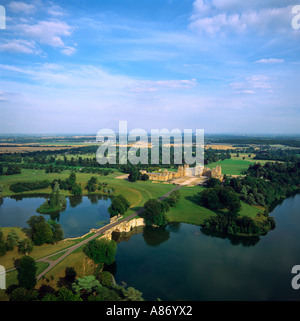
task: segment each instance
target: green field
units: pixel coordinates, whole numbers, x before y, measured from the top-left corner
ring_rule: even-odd
[[[76,180],[84,189],[88,181],[92,176],[96,176],[99,182],[103,183],[103,182],[107,183],[109,188],[113,187],[115,191],[113,195],[118,195],[122,194],[130,202],[131,206],[130,210],[125,215],[129,215],[141,208],[148,199],[155,198],[159,198],[174,188],[174,185],[161,183],[145,182],[140,181],[133,183],[123,179],[118,179],[114,178],[125,174],[120,172],[115,172],[107,176],[103,176],[90,173],[76,173]],[[17,195],[9,189],[10,185],[19,182],[47,180],[52,181],[59,178],[63,180],[69,177],[70,171],[64,171],[61,173],[47,173],[43,170],[22,169],[22,173],[17,175],[5,176],[0,176],[0,183],[4,188],[3,196],[8,196]],[[21,194],[36,194],[40,193],[47,194],[51,194],[51,187],[48,188],[29,192],[25,192]],[[72,195],[68,191],[63,190],[60,192],[66,196]],[[83,190],[83,194],[88,195],[87,190]]]
[[[225,159],[224,161],[220,161],[212,163],[211,163],[205,167],[207,167],[213,168],[211,167],[221,166],[222,168],[222,173],[228,175],[243,175],[243,172],[247,170],[249,166],[249,165],[253,165],[255,163],[259,163],[262,165],[266,165],[264,164],[271,161],[267,160],[257,160],[253,159],[254,155],[253,153],[250,158],[248,155],[250,154],[246,154],[240,153],[238,157],[237,158],[236,153],[232,153],[231,155],[231,159]]]
[[[180,191],[181,198],[179,203],[176,208],[171,208],[167,214],[169,221],[174,222],[179,222],[192,224],[197,225],[203,224],[204,220],[217,214],[213,211],[199,205],[200,193],[205,188],[201,187],[182,187]],[[248,216],[255,219],[256,214],[264,210],[253,206],[251,206],[241,201],[242,207],[239,215]]]
[[[243,171],[247,170],[249,166],[253,164],[254,163],[247,160],[237,159],[232,158],[230,159],[225,159],[224,161],[220,161],[212,163],[206,166],[212,168],[212,167],[221,166],[222,168],[222,173],[228,175],[243,175]]]

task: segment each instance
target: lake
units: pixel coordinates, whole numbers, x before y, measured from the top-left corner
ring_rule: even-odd
[[[117,283],[123,282],[141,291],[145,299],[152,300],[159,298],[163,300],[293,300],[300,300],[300,290],[296,291],[291,286],[292,275],[291,270],[294,265],[300,265],[300,194],[287,199],[273,210],[271,215],[275,217],[277,225],[275,230],[262,237],[249,239],[235,238],[228,239],[219,235],[204,234],[200,227],[186,224],[171,224],[164,228],[141,228],[130,235],[115,235],[115,239],[119,241],[114,270]]]
[[[47,219],[51,218],[57,221],[62,227],[64,234],[64,238],[72,238],[81,236],[89,232],[93,228],[99,228],[109,222],[110,216],[108,212],[108,208],[111,203],[109,198],[96,195],[92,195],[88,196],[72,196],[67,198],[67,205],[64,211],[50,215],[43,215]],[[42,215],[42,214],[37,213],[36,209],[45,202],[46,198],[41,196],[26,197],[18,196],[15,198],[4,198],[3,203],[0,207],[0,227],[11,227],[15,226],[20,227],[28,227],[26,222],[32,215]]]
[[[291,286],[292,275],[291,270],[294,265],[300,265],[300,194],[287,199],[275,208],[271,214],[276,220],[276,229],[265,236],[254,238],[245,238],[229,237],[205,232],[198,226],[176,223],[171,224],[163,228],[140,227],[127,234],[114,234],[114,238],[118,241],[118,251],[116,257],[116,263],[109,269],[114,273],[117,283],[124,282],[142,292],[145,299],[150,300],[189,300],[193,301],[204,300],[300,300],[300,291],[293,290]],[[110,205],[110,200],[97,196],[83,197],[75,196],[68,198],[66,210],[52,217],[62,225],[65,237],[75,237],[83,235],[89,232],[91,228],[98,228],[110,220],[107,210]],[[26,221],[33,215],[38,214],[34,211],[45,201],[45,197],[34,197],[4,198],[3,203],[0,207],[0,226],[14,226],[27,227]],[[51,217],[45,214],[46,219]]]

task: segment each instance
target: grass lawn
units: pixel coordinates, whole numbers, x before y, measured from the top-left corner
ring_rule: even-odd
[[[45,244],[41,246],[34,246],[33,251],[29,255],[35,259],[38,259],[44,257],[53,253],[54,254],[59,251],[63,249],[67,248],[79,241],[77,240],[66,240],[58,243],[54,245],[50,244]],[[14,267],[14,260],[19,259],[24,255],[18,252],[17,246],[16,245],[13,251],[7,251],[5,255],[0,257],[0,265],[4,266],[6,270]],[[26,236],[21,228],[11,227],[1,227],[1,230],[3,233],[5,239],[7,235],[12,229],[16,232],[20,239],[24,239]]]
[[[231,153],[231,159],[225,159],[224,161],[220,161],[209,164],[205,167],[211,167],[209,168],[215,167],[219,165],[222,167],[222,173],[228,175],[243,175],[243,171],[247,170],[249,166],[249,165],[253,165],[255,163],[259,163],[263,166],[264,165],[268,162],[272,162],[269,160],[257,160],[252,158],[256,155],[252,153],[250,158],[248,153],[239,153],[239,155],[237,158],[236,153]]]
[[[249,166],[253,164],[254,163],[250,161],[232,157],[231,159],[226,159],[222,161],[215,162],[208,165],[206,166],[211,168],[220,165],[222,168],[222,173],[228,175],[243,175],[243,171],[247,170]]]
[[[97,266],[96,264],[83,253],[82,250],[83,249],[75,251],[68,256],[62,261],[58,264],[45,275],[45,279],[40,279],[37,284],[37,289],[44,284],[49,285],[55,289],[58,289],[58,283],[62,277],[63,279],[65,275],[65,269],[68,267],[73,267],[76,271],[78,277],[81,277],[91,275],[95,273]]]
[[[236,156],[236,153],[231,153],[231,159],[236,160],[243,160],[244,157],[244,161],[246,161],[254,163],[259,163],[264,166],[267,162],[274,162],[276,161],[268,160],[259,160],[252,158],[255,157],[255,154],[251,154],[250,153],[251,157],[249,157],[249,153],[239,153],[239,157]],[[283,162],[278,162],[281,163]]]
[[[102,183],[104,182],[108,184],[108,188],[114,188],[115,191],[113,195],[119,195],[121,194],[130,201],[131,207],[127,214],[131,214],[143,206],[146,201],[151,198],[158,198],[174,188],[174,185],[161,183],[145,182],[140,181],[133,183],[123,179],[115,179],[115,178],[124,174],[120,172],[116,171],[108,176],[102,176],[97,174],[87,173],[76,173],[76,182],[80,184],[84,188],[87,184],[88,180],[93,176],[97,177],[98,181]],[[8,188],[13,184],[18,182],[48,180],[51,182],[56,179],[64,179],[68,178],[71,171],[64,171],[61,173],[47,173],[43,170],[36,170],[22,169],[22,173],[17,175],[5,176],[0,176],[0,183],[4,188],[3,196],[9,196],[16,195]],[[49,188],[27,192],[21,194],[36,194],[40,193],[47,194],[51,194],[51,187],[47,187]],[[61,194],[67,196],[72,195],[67,191],[61,190]],[[84,189],[83,194],[87,196],[88,192]]]
[[[203,189],[202,187],[183,187],[180,191],[181,198],[179,203],[176,208],[171,208],[167,214],[169,221],[174,222],[179,222],[192,224],[199,225],[203,224],[204,220],[217,214],[213,211],[199,205],[199,195]],[[263,210],[253,206],[251,206],[241,201],[242,207],[240,213],[241,216],[248,216],[255,219],[256,214],[263,211]]]
[[[179,222],[193,224],[197,225],[201,225],[204,221],[206,219],[213,215],[217,215],[214,212],[198,205],[199,193],[204,189],[200,187],[184,187],[180,189],[181,198],[176,208],[171,208],[167,214],[167,216],[170,222]]]

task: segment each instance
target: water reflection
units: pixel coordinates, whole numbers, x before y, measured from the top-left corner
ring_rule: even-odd
[[[92,204],[97,204],[99,200],[108,200],[109,198],[109,197],[105,195],[95,194],[91,194],[87,196],[91,203]],[[72,197],[74,197],[73,195]]]
[[[8,199],[10,198],[16,200],[16,202],[22,201],[24,199],[28,199],[32,198],[30,199],[37,198],[43,198],[45,199],[49,197],[51,195],[42,194],[38,194],[39,193],[35,194],[27,194],[13,195],[8,198]]]
[[[115,232],[112,233],[112,240],[116,241],[117,243],[124,242],[122,241],[128,242],[132,236],[136,234],[143,233],[144,227],[145,226],[140,226],[132,228],[130,232],[125,233]]]
[[[209,236],[215,238],[228,239],[232,245],[242,245],[246,247],[254,246],[260,241],[260,237],[258,236],[254,236],[250,237],[246,236],[240,236],[230,235],[215,231],[206,229],[204,228],[200,228],[200,230],[204,235]]]
[[[181,223],[179,222],[170,222],[168,225],[168,230],[173,233],[179,233],[181,227]]]
[[[169,240],[170,236],[170,231],[166,228],[168,227],[159,227],[159,228],[147,226],[144,229],[143,234],[144,242],[145,240],[146,244],[152,247],[154,247],[158,246],[163,243]]]
[[[197,226],[185,224],[170,224],[164,229],[145,228],[142,234],[133,235],[129,241],[119,243],[116,258],[118,268],[115,277],[117,283],[124,281],[143,292],[143,297],[147,300],[154,300],[158,298],[168,301],[179,300],[254,300],[258,301],[279,300],[300,300],[300,292],[294,290],[291,286],[291,268],[300,262],[299,246],[300,242],[300,194],[286,200],[275,208],[271,215],[276,219],[276,229],[263,236],[257,237],[239,237],[208,231]],[[152,241],[157,238],[161,239],[158,243]]]
[[[59,223],[62,226],[65,238],[82,236],[87,233],[93,228],[99,228],[107,223],[109,220],[108,208],[111,203],[108,197],[100,195],[94,195],[90,197],[83,196],[71,196],[67,198],[67,207],[62,211],[54,212],[50,214],[43,214],[47,221],[49,218]],[[37,207],[38,209],[44,202],[47,197],[45,194],[40,196],[34,195],[17,195],[13,197],[8,197],[4,198],[2,206],[0,208],[0,226],[5,227],[27,227],[27,220],[34,215],[41,215],[36,212]]]
[[[80,195],[75,195],[77,196],[73,196],[69,197],[70,206],[73,208],[74,208],[80,204],[82,203],[83,197]]]

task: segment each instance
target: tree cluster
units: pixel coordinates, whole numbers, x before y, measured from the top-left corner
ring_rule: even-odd
[[[0,256],[1,256],[5,255],[7,251],[13,251],[16,245],[18,248],[18,252],[24,254],[28,254],[32,251],[34,246],[32,241],[28,238],[27,238],[20,240],[20,239],[16,232],[13,230],[10,231],[5,238],[2,231],[0,229]]]
[[[110,208],[109,206],[108,211],[111,217],[113,217],[119,214],[124,215],[129,208],[130,207],[130,203],[128,201],[124,196],[120,195],[119,195],[112,198]]]
[[[55,186],[56,181],[57,182],[59,186],[60,189],[64,190],[68,190],[74,195],[81,195],[82,193],[82,189],[81,185],[77,184],[76,181],[76,174],[73,172],[71,172],[68,178],[64,180],[59,179],[54,181],[53,180],[52,186]]]
[[[233,213],[238,213],[241,208],[241,203],[238,195],[232,188],[228,187],[224,187],[216,185],[212,188],[207,188],[201,193],[200,202],[201,205],[212,210],[226,209]]]
[[[50,186],[50,182],[47,180],[42,180],[44,181],[26,182],[18,182],[11,185],[10,186],[10,190],[14,192],[14,193],[18,193],[35,190],[44,189]]]
[[[209,219],[205,220],[204,225],[205,228],[224,233],[231,234],[262,235],[266,234],[270,230],[275,229],[275,223],[274,219],[266,214],[260,215],[260,219],[253,219],[249,217],[245,216],[239,216],[231,212],[227,213],[219,213],[215,216],[210,217]]]
[[[78,277],[74,268],[67,267],[65,270],[65,277],[60,279],[58,291],[56,290],[49,285],[43,285],[37,290],[35,289],[36,281],[36,277],[35,276],[37,269],[35,261],[31,257],[27,256],[22,258],[19,260],[18,277],[17,275],[18,284],[9,286],[6,292],[9,296],[9,301],[60,301],[64,302],[77,301],[144,301],[141,292],[132,287],[125,285],[121,286],[115,283],[113,275],[106,271],[99,270],[93,275]]]
[[[50,220],[46,221],[44,217],[45,216],[37,216],[35,215],[30,218],[27,222],[29,226],[28,233],[28,235],[35,245],[39,246],[45,244],[45,243],[49,244],[53,244],[58,242],[63,239],[63,232],[60,224],[52,220]]]
[[[230,186],[240,195],[240,199],[251,205],[259,205],[263,206],[270,205],[275,201],[285,197],[300,186],[300,162],[292,163],[274,163],[268,162],[263,166],[259,164],[250,165],[245,178],[234,178],[230,180]]]
[[[166,214],[168,211],[170,207],[168,203],[164,201],[165,202],[160,202],[156,199],[149,199],[144,205],[145,210],[139,215],[144,218],[146,225],[155,226],[164,226],[168,224],[168,219]]]
[[[116,250],[117,252],[117,246],[116,242],[112,240],[113,241],[103,238],[101,239],[92,241],[87,244],[84,249],[84,253],[90,258],[97,264],[102,263],[108,265],[112,264],[115,260]]]

